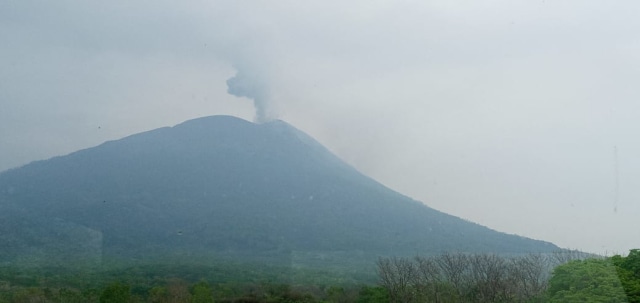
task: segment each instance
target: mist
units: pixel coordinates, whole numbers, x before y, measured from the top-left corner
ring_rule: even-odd
[[[392,188],[434,208],[502,231],[550,241],[560,246],[600,253],[624,252],[639,245],[640,233],[635,227],[640,208],[640,162],[635,157],[640,151],[637,135],[640,91],[635,83],[640,69],[638,34],[640,5],[630,0],[604,4],[597,1],[495,1],[487,3],[384,1],[326,1],[265,3],[249,1],[224,1],[180,3],[111,1],[102,3],[67,1],[44,3],[11,0],[0,5],[0,65],[0,170],[5,170],[145,131],[208,115],[232,115],[260,123],[279,118],[305,131],[362,172]]]

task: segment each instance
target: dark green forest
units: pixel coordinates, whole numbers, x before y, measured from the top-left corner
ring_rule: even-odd
[[[179,264],[154,264],[86,270],[63,268],[22,268],[0,267],[0,302],[205,302],[355,302],[596,302],[640,302],[640,249],[634,249],[626,256],[599,257],[572,251],[561,251],[550,254],[533,254],[513,256],[486,254],[445,253],[433,256],[379,258],[372,266],[374,274],[344,270],[340,272],[313,268],[302,268],[268,265],[257,263],[222,263],[215,265]]]
[[[61,268],[20,268],[4,267],[0,268],[0,302],[215,302],[355,302],[363,297],[366,302],[371,302],[370,298],[375,298],[379,302],[386,302],[387,295],[384,289],[376,285],[376,276],[372,273],[341,272],[260,264],[226,263],[212,265],[192,264],[155,264],[97,269]]]

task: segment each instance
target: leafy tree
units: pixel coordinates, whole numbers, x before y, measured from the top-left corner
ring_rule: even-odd
[[[389,295],[386,288],[380,286],[374,287],[365,286],[361,288],[358,299],[357,298],[357,303],[389,303]]]
[[[631,272],[631,273],[635,279],[640,279],[640,249],[632,249],[624,260],[622,264],[621,263],[622,267]]]
[[[620,279],[626,295],[627,295],[628,302],[636,303],[636,302],[640,303],[640,249],[632,249],[629,253],[627,257],[622,257],[618,255],[611,257],[612,261],[616,267],[617,273]]]
[[[549,282],[548,294],[549,302],[627,302],[625,294],[615,269],[611,262],[605,259],[588,259],[586,260],[575,260],[559,266],[554,269],[552,276]]]
[[[193,286],[192,291],[191,303],[212,303],[215,301],[214,300],[212,296],[212,290],[208,283],[205,281],[201,281],[199,282]]]
[[[129,302],[131,296],[130,291],[130,286],[119,282],[114,282],[106,287],[101,294],[99,299],[100,303],[118,303]]]

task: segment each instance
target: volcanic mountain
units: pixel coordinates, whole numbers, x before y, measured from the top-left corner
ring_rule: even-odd
[[[60,157],[36,162],[0,173],[0,264],[45,264],[59,262],[93,262],[108,258],[183,257],[218,255],[254,257],[288,255],[295,253],[357,253],[369,255],[409,255],[435,253],[446,251],[515,253],[553,251],[559,248],[550,243],[502,233],[438,211],[394,191],[367,177],[335,156],[315,140],[283,121],[256,124],[229,116],[213,116],[191,120],[173,127],[166,127],[134,135]]]

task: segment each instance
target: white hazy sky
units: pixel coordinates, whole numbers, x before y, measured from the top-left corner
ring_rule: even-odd
[[[258,86],[269,88],[267,112],[309,133],[353,166],[388,186],[437,209],[509,233],[551,241],[560,246],[600,253],[621,253],[640,246],[640,26],[640,1],[573,0],[405,1],[358,0],[354,1],[145,0],[73,1],[2,0],[0,4],[0,171],[92,146],[138,132],[175,124],[201,116],[228,114],[251,120],[255,114],[251,100],[228,95],[226,81],[239,70]]]

